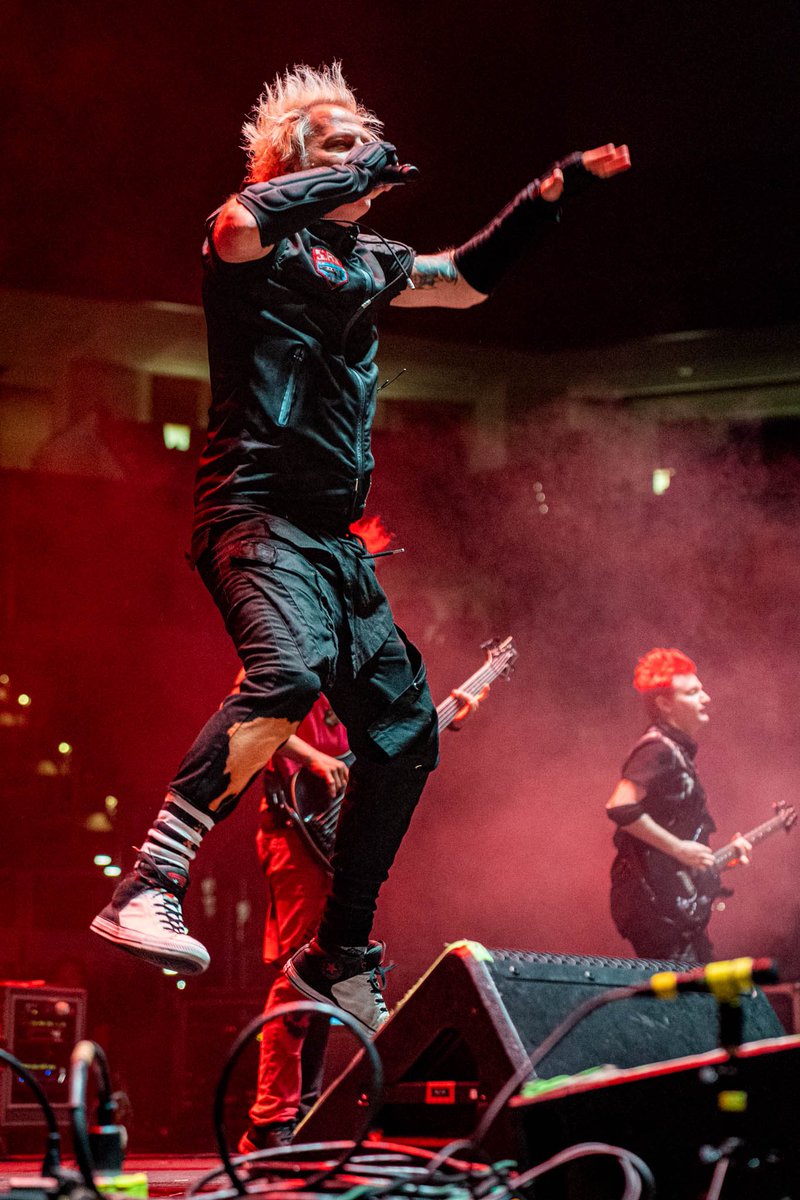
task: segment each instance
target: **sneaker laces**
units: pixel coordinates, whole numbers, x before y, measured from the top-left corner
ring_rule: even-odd
[[[180,900],[173,894],[161,889],[155,889],[157,893],[154,903],[160,921],[162,925],[169,928],[172,933],[187,934],[187,928],[184,922]]]
[[[385,967],[381,965],[377,965],[368,973],[368,981],[379,1016],[388,1016],[388,1009],[385,1003],[382,992],[386,984],[386,974],[396,965],[393,963]]]

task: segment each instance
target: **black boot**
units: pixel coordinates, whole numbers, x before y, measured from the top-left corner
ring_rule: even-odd
[[[291,1144],[295,1126],[295,1121],[277,1122],[258,1124],[251,1121],[238,1142],[238,1152],[243,1155],[266,1149],[285,1147]]]

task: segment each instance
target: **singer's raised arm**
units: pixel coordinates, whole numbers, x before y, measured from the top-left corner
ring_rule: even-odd
[[[396,163],[396,151],[391,143],[376,140],[357,142],[353,133],[346,137],[338,124],[333,126],[337,142],[322,138],[323,146],[315,157],[315,166],[263,181],[252,182],[230,199],[212,217],[210,223],[214,246],[220,258],[228,262],[245,262],[265,257],[280,239],[293,235],[310,223],[326,217],[334,220],[339,212],[349,218],[349,207],[355,202],[369,200],[387,188],[380,183],[382,171]]]
[[[510,268],[532,244],[561,219],[561,198],[577,193],[593,179],[608,179],[630,168],[630,155],[627,147],[609,143],[589,151],[578,151],[552,165],[542,177],[531,182],[486,226],[467,242],[457,248],[430,255],[417,256],[412,265],[410,285],[392,300],[392,305],[410,307],[437,306],[464,308],[480,303],[487,298]]]

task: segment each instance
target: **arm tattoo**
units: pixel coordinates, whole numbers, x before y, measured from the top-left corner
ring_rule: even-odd
[[[458,273],[450,255],[436,255],[416,258],[412,267],[411,276],[415,288],[429,288],[442,284],[456,284],[458,280]]]

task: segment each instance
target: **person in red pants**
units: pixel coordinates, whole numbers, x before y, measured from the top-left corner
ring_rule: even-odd
[[[292,737],[273,758],[263,774],[264,788],[256,844],[268,888],[263,954],[266,964],[281,968],[290,955],[308,941],[319,921],[330,887],[330,876],[281,805],[294,773],[304,766],[323,779],[332,798],[345,787],[350,771],[340,757],[348,752],[346,731],[333,712],[326,698],[321,695]],[[250,1123],[238,1146],[240,1153],[289,1144],[297,1121],[309,1110],[319,1095],[329,1025],[327,1019],[303,1015],[270,1021],[263,1027],[260,1047],[257,1094],[249,1113]],[[264,1013],[299,998],[296,990],[280,969],[267,994]]]
[[[325,696],[321,696],[293,735],[273,758],[263,774],[264,788],[256,843],[267,886],[267,907],[262,954],[267,965],[281,968],[291,954],[308,941],[319,920],[330,889],[330,875],[287,813],[284,803],[293,775],[303,766],[324,781],[330,797],[336,797],[347,784],[350,769],[342,759],[349,751],[345,728],[333,712]],[[296,1125],[319,1098],[329,1026],[326,1019],[302,1014],[267,1022],[262,1029],[256,1098],[249,1111],[249,1125],[237,1144],[240,1154],[290,1144]],[[295,988],[280,969],[267,994],[264,1012],[299,999]],[[489,691],[487,687],[479,698],[457,689],[453,693],[463,706],[450,726],[456,730]]]

